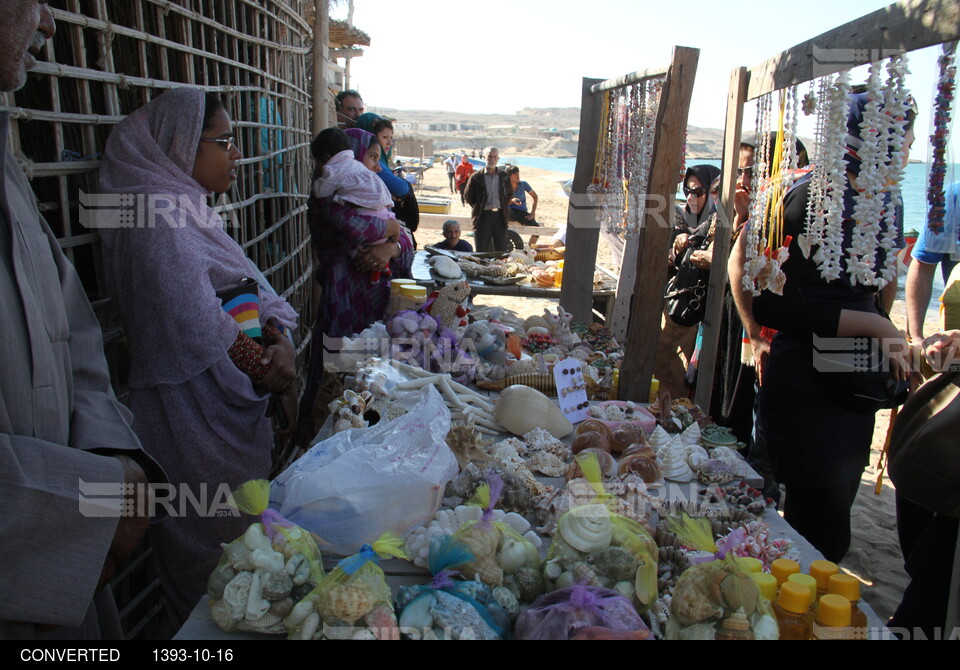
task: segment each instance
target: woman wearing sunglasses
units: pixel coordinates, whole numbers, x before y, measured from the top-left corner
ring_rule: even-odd
[[[712,212],[716,211],[715,205],[707,190],[720,174],[720,169],[709,165],[694,165],[687,169],[683,183],[683,192],[686,197],[685,207],[677,205],[671,246],[668,251],[670,277],[674,275],[692,239],[706,240]],[[654,376],[659,380],[660,388],[668,389],[673,397],[684,397],[688,394],[685,385],[686,372],[695,348],[697,325],[685,326],[676,324],[665,312],[662,317],[662,325],[654,371]],[[709,269],[709,261],[698,255],[697,260],[701,269]]]
[[[159,572],[175,619],[185,619],[205,591],[206,581],[222,553],[219,544],[239,537],[248,522],[238,516],[202,514],[191,505],[176,506],[187,494],[211,502],[247,480],[269,477],[274,436],[267,410],[270,392],[280,395],[291,428],[296,420],[294,349],[280,331],[294,327],[298,316],[285,301],[256,286],[244,292],[252,297],[241,303],[242,326],[224,307],[220,294],[241,284],[252,272],[243,251],[227,231],[219,214],[208,205],[208,195],[232,190],[241,157],[228,111],[216,97],[194,88],[171,89],[128,116],[110,132],[99,174],[101,192],[121,195],[147,205],[121,214],[121,226],[101,229],[106,286],[120,312],[130,354],[129,390],[134,429],[144,448],[165,470],[177,496],[172,500],[178,511],[149,529],[157,554]]]

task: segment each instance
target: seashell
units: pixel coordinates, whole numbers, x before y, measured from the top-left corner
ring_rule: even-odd
[[[621,459],[636,455],[640,455],[652,459],[656,459],[656,451],[647,441],[642,443],[636,443],[631,445],[621,453]]]
[[[245,616],[247,620],[255,620],[260,618],[268,612],[270,606],[270,602],[262,597],[261,592],[261,573],[253,573],[253,577],[248,594],[248,598]]]
[[[264,634],[269,634],[286,633],[287,631],[280,616],[268,612],[258,619],[245,619],[238,623],[237,630],[243,632],[248,632]]]
[[[728,574],[722,570],[711,567],[698,569],[688,570],[677,583],[671,602],[671,611],[681,625],[688,626],[720,617],[723,613],[723,605],[720,601],[717,587],[717,578],[722,579]]]
[[[228,544],[221,543],[227,562],[238,571],[255,569],[250,559],[251,552],[245,543],[243,538],[239,538]]]
[[[376,604],[376,596],[363,584],[359,582],[354,584],[340,584],[331,586],[325,591],[321,593],[321,608],[325,615],[324,620],[335,619],[352,626],[355,622],[373,609]]]
[[[284,619],[285,626],[289,629],[295,629],[301,626],[306,620],[315,610],[315,602],[311,599],[306,599],[297,603],[289,614]]]
[[[648,484],[658,482],[662,479],[661,469],[655,460],[638,453],[631,456],[621,458],[618,468],[618,474],[622,475],[630,473],[633,473],[641,477],[644,482]]]
[[[635,596],[635,588],[632,582],[628,581],[620,581],[613,585],[613,590],[615,591],[628,600],[633,601]]]
[[[300,553],[291,557],[287,562],[285,566],[285,571],[292,579],[294,585],[300,585],[306,582],[310,574],[310,563],[306,556]]]
[[[269,612],[277,615],[281,617],[285,617],[292,612],[294,606],[294,602],[292,598],[288,597],[272,603]]]
[[[612,525],[608,508],[601,504],[593,504],[579,507],[570,511],[558,520],[558,531],[560,535],[570,546],[579,551],[588,554],[606,548],[610,544],[612,533]]]
[[[648,440],[649,444],[657,451],[669,443],[671,439],[670,435],[662,426],[658,424]]]
[[[734,611],[741,611],[748,616],[753,614],[758,604],[759,590],[755,582],[749,576],[730,573],[720,582],[720,592],[727,609]]]
[[[432,627],[433,623],[433,617],[431,610],[434,600],[432,593],[411,601],[403,607],[399,617],[399,625],[406,635],[411,630],[420,631]]]
[[[472,639],[491,640],[500,639],[497,634],[483,618],[475,607],[461,599],[442,591],[436,591],[435,600],[431,610],[435,623],[440,628],[449,629],[451,636],[455,639]]]
[[[528,459],[527,463],[531,469],[548,477],[560,477],[564,475],[567,467],[562,460],[552,454],[545,452],[536,452]]]
[[[572,445],[572,453],[577,454],[586,449],[600,450],[610,452],[610,447],[609,440],[605,439],[599,432],[589,431],[578,434],[574,439]]]
[[[234,632],[237,628],[239,620],[231,616],[229,607],[225,602],[218,600],[210,600],[210,607],[211,617],[220,629],[228,633]]]
[[[243,540],[248,549],[252,552],[258,549],[265,551],[272,551],[272,547],[270,541],[264,534],[261,526],[258,522],[250,525],[245,532]]]
[[[521,385],[514,385],[503,390],[495,404],[494,415],[498,422],[516,435],[522,435],[537,427],[542,427],[558,439],[570,434],[574,427],[553,401],[542,393],[530,387]]]
[[[462,565],[460,569],[464,576],[471,579],[478,577],[486,584],[492,586],[499,586],[503,584],[503,570],[497,562],[496,557],[497,548],[499,543],[499,532],[494,528],[486,528],[475,524],[459,535],[458,539],[467,547],[474,556],[474,561]]]
[[[685,455],[669,447],[665,447],[658,452],[658,464],[665,479],[677,482],[686,482],[693,481],[694,477],[694,473],[687,464],[685,459]]]
[[[215,568],[208,578],[207,587],[207,591],[211,598],[217,600],[222,599],[225,587],[236,575],[236,571],[227,563],[222,563]]]
[[[610,443],[612,453],[620,453],[633,444],[637,443],[646,444],[647,442],[646,436],[642,428],[636,424],[627,423],[622,425],[613,431]]]
[[[496,601],[507,613],[511,618],[515,618],[519,615],[520,605],[518,598],[507,588],[502,586],[493,589],[493,596]]]
[[[697,423],[693,423],[680,434],[681,439],[684,445],[689,446],[698,445],[701,437],[701,431],[699,426]]]
[[[281,571],[267,574],[263,580],[261,590],[263,597],[272,602],[279,601],[288,598],[293,586],[293,580],[283,569]]]
[[[519,540],[515,538],[507,537],[504,541],[498,556],[498,561],[504,573],[511,574],[522,567],[532,567],[539,564],[539,554],[534,547],[524,540]]]
[[[463,274],[457,262],[447,256],[437,255],[429,259],[430,266],[432,265],[434,272],[442,277],[455,279],[460,278]]]
[[[284,568],[284,559],[283,554],[272,549],[265,550],[257,548],[251,552],[251,560],[255,567],[266,572],[270,573],[281,572]]]
[[[224,587],[223,600],[227,607],[231,617],[237,620],[243,619],[245,615],[247,607],[252,583],[254,579],[254,574],[250,572],[240,572]]]
[[[568,588],[574,585],[576,581],[574,573],[571,571],[565,571],[556,579],[555,586],[556,590]]]
[[[602,586],[602,580],[593,567],[588,562],[578,562],[574,566],[572,571],[576,582],[579,584],[584,584],[590,586]]]
[[[546,591],[542,576],[538,569],[524,567],[518,569],[511,577],[517,592],[517,597],[521,603],[531,603]]]
[[[545,566],[544,570],[544,574],[548,579],[555,580],[562,574],[563,570],[559,562],[557,561],[548,561]]]
[[[610,478],[616,476],[617,472],[617,464],[614,458],[606,451],[591,449],[584,449],[583,454],[595,453],[597,457],[601,472],[602,478]],[[566,482],[584,477],[583,471],[578,460],[574,460],[574,462],[568,466],[565,476]]]
[[[779,628],[775,618],[769,614],[763,614],[754,621],[752,628],[755,640],[779,640]]]
[[[610,578],[615,581],[633,580],[638,566],[638,561],[628,550],[621,547],[610,547],[590,555],[587,560],[594,566],[599,573]],[[630,588],[632,597],[634,588],[631,582]]]
[[[707,459],[700,463],[697,477],[700,482],[706,484],[724,484],[730,482],[738,476],[734,469],[725,461],[718,459]]]
[[[377,606],[364,616],[364,622],[370,632],[374,635],[376,640],[400,640],[400,634],[399,627],[396,616],[392,609],[388,605],[382,604]]]
[[[302,640],[311,640],[316,638],[320,628],[320,616],[316,611],[308,615],[304,621],[300,633],[299,638]]]

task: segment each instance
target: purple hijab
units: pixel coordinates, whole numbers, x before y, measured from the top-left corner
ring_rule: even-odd
[[[362,162],[370,145],[375,139],[375,135],[367,131],[357,128],[351,128],[344,131],[350,142],[356,160]]]
[[[131,357],[130,387],[136,388],[181,383],[200,374],[224,356],[240,332],[237,323],[222,308],[216,292],[232,286],[252,273],[242,249],[224,228],[222,219],[208,204],[208,192],[191,176],[204,120],[205,92],[194,87],[169,90],[125,118],[110,134],[99,173],[101,194],[132,194],[135,208],[129,226],[100,229],[107,287],[118,304],[129,340]],[[297,315],[287,303],[266,291],[260,290],[261,323],[272,320],[288,328],[295,326]]]

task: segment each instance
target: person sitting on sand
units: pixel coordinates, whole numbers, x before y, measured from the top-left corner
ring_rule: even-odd
[[[473,248],[471,244],[461,238],[461,228],[459,223],[455,220],[451,219],[444,222],[442,228],[442,232],[444,240],[434,245],[435,248],[460,252],[472,252]]]

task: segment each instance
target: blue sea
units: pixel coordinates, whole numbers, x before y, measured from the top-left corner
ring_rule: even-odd
[[[926,217],[927,163],[909,163],[906,169],[901,184],[901,189],[904,206],[904,230],[912,230],[920,231],[925,224]],[[524,156],[510,156],[504,155],[501,159],[501,164],[509,163],[523,167],[529,167],[552,171],[571,178],[575,172],[576,158],[559,158]],[[938,271],[934,283],[932,307],[927,316],[936,315],[938,307],[936,298],[943,290],[942,279]],[[690,160],[687,164],[708,164],[720,168],[721,160]],[[903,300],[903,287],[904,277],[900,278],[899,298]],[[953,165],[951,174],[960,174],[959,166]]]

